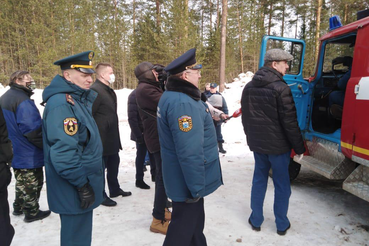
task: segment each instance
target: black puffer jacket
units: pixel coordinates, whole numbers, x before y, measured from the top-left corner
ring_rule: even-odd
[[[294,149],[297,155],[305,152],[305,149],[301,133],[298,125],[295,105],[292,94],[290,89],[279,72],[272,68],[266,67],[261,67],[255,74],[251,82],[247,84],[243,91],[241,101],[242,113],[242,121],[250,150],[264,154],[282,154]]]
[[[160,151],[160,146],[157,125],[156,113],[158,104],[163,92],[158,81],[156,79],[151,71],[150,67],[152,64],[147,62],[143,62],[136,67],[135,70],[136,77],[138,78],[139,82],[138,86],[136,90],[136,98],[138,109],[143,125],[144,135],[144,139],[148,149],[150,153],[154,153]]]
[[[94,84],[90,88],[98,93],[98,95],[92,106],[92,114],[95,120],[98,127],[103,146],[103,156],[112,155],[118,153],[120,149],[122,149],[120,140],[119,129],[119,121],[117,113],[117,98],[114,90],[97,79]]]
[[[142,144],[144,140],[143,139],[143,126],[142,121],[139,114],[136,99],[136,90],[133,90],[130,94],[128,98],[128,105],[127,109],[128,113],[128,120],[131,130],[131,134],[130,136],[131,140],[136,142],[140,144]]]

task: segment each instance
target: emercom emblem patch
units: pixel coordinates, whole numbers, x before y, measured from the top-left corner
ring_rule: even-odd
[[[179,127],[181,131],[185,132],[189,132],[192,128],[192,119],[191,117],[187,115],[184,115],[180,117],[179,116],[178,121]]]
[[[66,134],[72,136],[76,134],[78,130],[78,123],[76,118],[66,118],[64,121],[64,130]]]

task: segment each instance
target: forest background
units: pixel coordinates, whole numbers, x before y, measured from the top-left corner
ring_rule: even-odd
[[[36,82],[37,88],[44,88],[60,70],[53,62],[66,56],[89,50],[95,51],[94,66],[99,62],[110,62],[113,66],[117,81],[113,85],[113,89],[136,88],[137,81],[132,70],[141,62],[146,61],[166,65],[190,48],[197,47],[197,61],[203,65],[200,89],[208,82],[231,82],[239,73],[248,71],[257,72],[260,46],[263,35],[272,35],[303,39],[307,42],[303,77],[309,77],[313,72],[317,50],[318,38],[329,31],[329,17],[336,15],[340,16],[343,25],[355,21],[357,11],[369,8],[369,0],[209,0],[56,0],[1,0],[0,17],[0,81],[4,86],[8,85],[10,74],[17,70],[28,70]]]

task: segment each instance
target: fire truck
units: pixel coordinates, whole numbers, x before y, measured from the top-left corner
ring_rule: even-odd
[[[299,125],[307,148],[303,158],[299,158],[292,152],[289,169],[291,180],[295,179],[300,171],[301,165],[331,180],[343,180],[342,188],[347,191],[369,202],[369,14],[369,10],[358,12],[358,20],[342,27],[338,17],[330,18],[330,31],[319,39],[320,43],[319,52],[314,74],[306,80],[302,74],[305,51],[305,42],[302,40],[272,36],[264,36],[262,42],[259,63],[259,67],[263,66],[265,51],[274,48],[280,48],[291,53],[293,59],[289,64],[289,69],[284,77],[292,92],[296,106]],[[342,105],[334,104],[332,97],[335,93],[341,96]],[[345,89],[339,88],[339,83],[347,77]]]

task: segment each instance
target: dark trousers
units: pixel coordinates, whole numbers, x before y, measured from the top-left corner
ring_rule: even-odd
[[[144,174],[143,168],[145,161],[146,154],[147,152],[147,148],[145,143],[140,144],[136,143],[136,150],[137,148],[135,164],[136,168],[136,180],[143,180]],[[155,160],[153,154],[149,153],[150,165],[150,169],[151,175],[156,175],[156,167]]]
[[[203,232],[205,220],[204,204],[204,200],[202,197],[198,202],[194,203],[176,202],[173,201],[172,219],[169,225],[165,240],[163,246],[206,246],[207,244],[205,236]]]
[[[216,121],[214,121],[215,131],[216,129],[217,141],[219,143],[224,143],[223,137],[221,131],[221,123],[220,123]]]
[[[162,163],[160,151],[159,152],[153,153],[154,159],[155,159],[156,169],[155,192],[154,205],[152,216],[159,220],[164,220],[165,214],[165,210],[167,201],[167,197],[163,181],[162,170]]]
[[[277,226],[277,230],[284,231],[290,224],[287,215],[291,191],[289,175],[289,171],[290,151],[286,153],[278,155],[271,155],[254,152],[255,166],[252,184],[251,199],[251,206],[252,212],[250,219],[253,225],[257,227],[260,227],[264,220],[263,211],[263,206],[265,195],[267,188],[269,170],[272,168],[273,174],[273,181],[275,190],[274,201],[274,207],[275,221]]]
[[[10,223],[9,210],[8,198],[8,194],[7,190],[8,182],[5,177],[9,178],[9,174],[6,166],[2,164],[0,166],[0,246],[8,246],[11,244],[14,234],[14,229]]]
[[[61,223],[61,246],[90,246],[92,238],[92,225],[93,211],[92,211],[81,214],[74,214],[70,215],[62,214],[60,215]]]
[[[118,153],[111,155],[103,156],[104,163],[107,170],[107,181],[110,194],[118,193],[120,190],[120,186],[118,180],[118,174],[119,168],[120,158]],[[104,190],[104,197],[106,197],[106,194]]]

